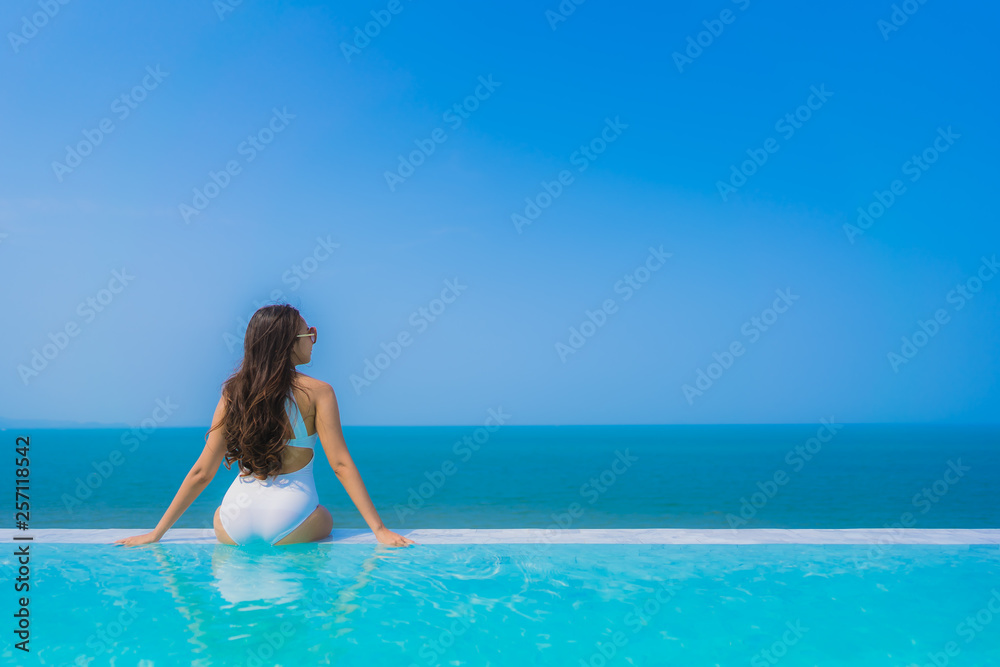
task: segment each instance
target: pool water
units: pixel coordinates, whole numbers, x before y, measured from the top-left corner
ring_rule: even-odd
[[[38,542],[32,544],[31,654],[15,651],[10,640],[0,643],[0,665],[110,665],[136,667],[188,665],[504,666],[551,665],[562,667],[873,665],[983,667],[1000,663],[1000,551],[998,545],[704,544],[424,544],[403,550],[350,542],[242,549],[213,543],[167,542],[130,549],[103,544]],[[345,427],[354,460],[387,527],[405,533],[414,528],[711,528],[995,528],[1000,526],[1000,428],[847,424],[822,441],[817,425],[544,427],[505,425],[494,433],[472,427]],[[150,433],[109,429],[32,431],[32,528],[121,529],[135,535],[155,527],[204,444],[204,428],[160,428]],[[316,466],[317,488],[338,529],[367,528],[329,466]],[[173,527],[206,529],[236,471],[223,469]],[[7,582],[13,563],[13,544],[0,558]],[[9,589],[7,615],[16,609],[17,596]]]
[[[35,544],[32,548],[32,653],[26,656],[4,641],[1,664],[170,666],[177,665],[261,665],[522,666],[811,665],[1000,665],[1000,548],[996,545],[838,545],[436,544],[397,549],[361,544],[305,544],[278,549],[164,543],[129,549],[99,544]],[[6,554],[0,561],[8,569],[14,560]]]

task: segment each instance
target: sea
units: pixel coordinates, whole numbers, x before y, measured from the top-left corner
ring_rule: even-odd
[[[384,525],[395,531],[417,528],[1000,528],[1000,427],[969,425],[840,424],[826,419],[814,424],[765,425],[493,426],[344,427],[345,442]],[[28,438],[28,490],[31,528],[128,528],[144,532],[155,527],[204,447],[206,428],[108,429],[0,429],[0,439],[7,447],[5,478],[14,480],[17,437]],[[318,445],[313,467],[320,500],[332,513],[335,528],[366,529],[366,524]],[[221,465],[211,483],[176,522],[173,528],[212,528],[212,516],[238,471]],[[14,512],[8,512],[5,527],[14,528]]]

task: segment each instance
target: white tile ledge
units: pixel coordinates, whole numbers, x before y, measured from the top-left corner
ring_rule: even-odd
[[[1000,544],[1000,529],[887,529],[858,528],[854,529],[574,529],[554,530],[531,528],[516,529],[393,529],[420,544],[753,544]],[[11,544],[24,543],[14,538],[32,537],[34,543],[57,544],[110,544],[121,538],[142,533],[149,529],[38,529],[26,531],[0,528],[0,540]],[[160,544],[218,544],[212,529],[172,529],[161,539]],[[377,544],[374,534],[365,529],[339,529],[320,544]]]

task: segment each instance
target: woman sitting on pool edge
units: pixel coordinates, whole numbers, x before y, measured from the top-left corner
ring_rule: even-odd
[[[212,480],[224,457],[227,469],[236,461],[241,474],[235,478],[213,518],[214,532],[221,543],[239,545],[261,541],[275,545],[320,541],[331,535],[332,515],[319,503],[312,470],[318,436],[331,467],[380,543],[392,546],[406,546],[416,543],[384,527],[344,442],[336,397],[331,385],[297,372],[296,366],[309,363],[317,334],[315,327],[308,327],[296,308],[285,304],[262,307],[252,316],[245,334],[243,360],[235,372],[226,380],[206,438],[206,446],[153,532],[118,540],[114,543],[130,546],[158,542]],[[315,429],[312,435],[307,434],[310,423]]]

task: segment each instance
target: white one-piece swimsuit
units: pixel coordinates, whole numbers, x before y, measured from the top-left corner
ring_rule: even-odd
[[[270,475],[264,480],[259,480],[252,475],[236,477],[222,500],[220,512],[220,520],[227,534],[239,545],[255,542],[266,542],[272,545],[292,532],[318,507],[319,501],[313,474],[317,434],[307,435],[307,429],[294,397],[290,393],[286,402],[286,409],[296,438],[287,440],[286,445],[313,449],[313,455],[308,464],[299,470],[290,473]]]

